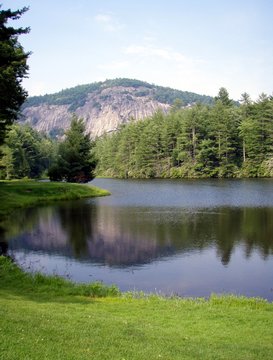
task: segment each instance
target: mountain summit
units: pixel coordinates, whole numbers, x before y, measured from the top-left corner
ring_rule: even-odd
[[[137,80],[127,79],[116,79],[84,85],[81,85],[49,95],[29,97],[22,107],[22,113],[21,122],[28,123],[33,127],[39,131],[43,131],[54,137],[63,135],[64,131],[70,126],[70,121],[73,113],[84,120],[87,132],[94,138],[97,136],[117,130],[120,125],[127,122],[131,119],[139,120],[152,115],[158,110],[167,112],[178,98],[184,106],[189,106],[197,102],[210,104],[213,100],[211,97],[190,92],[177,90],[166,87],[158,86]]]

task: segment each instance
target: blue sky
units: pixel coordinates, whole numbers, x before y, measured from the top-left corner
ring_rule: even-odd
[[[243,92],[249,93],[254,101],[262,92],[273,94],[273,0],[118,0],[0,0],[3,9],[11,8],[15,10],[29,5],[30,9],[20,20],[10,22],[14,26],[31,26],[31,34],[20,36],[20,41],[26,51],[32,51],[29,61],[30,70],[28,79],[24,80],[24,86],[32,96],[59,91],[73,86],[120,77],[133,78],[164,86],[215,96],[221,86],[225,86],[232,98],[239,99]]]

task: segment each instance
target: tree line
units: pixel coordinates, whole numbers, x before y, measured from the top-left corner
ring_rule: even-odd
[[[126,125],[122,125],[118,131],[92,141],[85,131],[84,121],[74,116],[69,129],[61,141],[54,140],[45,134],[41,134],[28,125],[13,124],[6,133],[4,144],[0,148],[0,179],[48,177],[54,181],[86,182],[92,180],[95,174],[123,178],[170,178],[239,177],[273,177],[273,97],[262,94],[254,103],[246,93],[242,95],[241,105],[237,106],[229,97],[226,89],[221,88],[213,106],[197,104],[189,108],[183,108],[180,101],[176,101],[168,115],[157,111],[152,117],[139,121],[132,121]]]
[[[107,176],[125,178],[193,178],[214,177],[218,178],[227,177],[273,177],[273,97],[261,94],[258,100],[253,102],[247,93],[243,93],[240,106],[233,102],[225,88],[221,88],[213,105],[196,104],[190,108],[183,108],[179,102],[175,102],[169,114],[158,112],[151,117],[138,122],[131,121],[129,124],[121,126],[118,132],[109,135],[105,135],[96,141],[95,151],[98,161],[97,174]]]

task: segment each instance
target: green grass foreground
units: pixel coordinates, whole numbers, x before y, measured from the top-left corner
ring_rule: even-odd
[[[89,359],[108,360],[163,359],[229,359],[272,359],[273,347],[273,304],[260,299],[251,299],[228,296],[222,297],[212,296],[209,300],[199,299],[194,300],[174,298],[169,299],[157,296],[135,296],[131,294],[120,294],[114,286],[109,288],[97,283],[92,285],[76,285],[58,278],[26,274],[7,258],[0,257],[0,359],[26,359],[31,360],[52,359],[79,360]]]
[[[49,182],[25,181],[0,181],[0,217],[10,213],[15,209],[22,207],[26,207],[57,200],[71,200],[89,197],[109,195],[108,191],[89,185],[65,183]]]

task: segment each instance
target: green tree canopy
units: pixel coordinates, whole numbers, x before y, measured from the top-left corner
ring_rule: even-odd
[[[193,178],[212,177],[252,177],[273,176],[273,98],[262,93],[257,102],[252,102],[248,94],[242,94],[242,104],[238,105],[229,99],[228,93],[225,88],[220,88],[216,102],[211,106],[207,106],[200,104],[180,109],[173,108],[168,114],[156,113],[151,117],[138,122],[133,122],[120,128],[118,133],[106,135],[97,140],[95,149],[98,159],[97,174],[115,177],[147,178],[154,177]]]
[[[7,25],[8,21],[18,19],[29,9],[25,7],[23,9],[15,11],[7,10],[1,10],[1,4],[0,6],[0,145],[3,143],[7,126],[12,124],[15,119],[17,119],[19,110],[27,96],[27,92],[23,88],[21,83],[24,77],[26,77],[28,69],[27,60],[30,53],[26,53],[18,40],[18,35],[29,33],[29,28],[18,28],[16,29]]]
[[[54,165],[49,170],[49,174],[50,180],[57,181],[77,182],[82,183],[90,181],[94,178],[94,171],[96,164],[92,151],[93,144],[89,136],[85,134],[85,128],[83,120],[78,118],[74,115],[71,121],[70,129],[65,133],[66,137],[64,141],[59,146],[57,153],[57,158]]]
[[[5,143],[0,147],[0,151],[2,151],[2,157],[0,160],[0,178],[7,179],[28,177],[29,178],[40,178],[46,170],[47,170],[53,155],[53,144],[51,140],[42,134],[39,133],[28,125],[13,124],[7,133],[5,139]]]
[[[232,106],[233,101],[229,98],[229,94],[226,88],[222,87],[219,89],[218,96],[214,98],[216,101],[220,101],[224,106]]]

